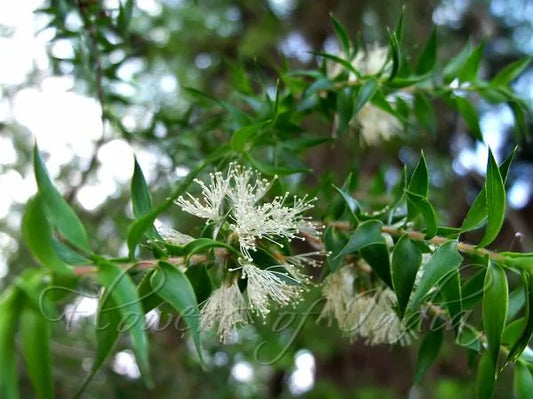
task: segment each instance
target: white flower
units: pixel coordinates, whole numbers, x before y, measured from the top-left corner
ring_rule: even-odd
[[[339,268],[334,272],[327,276],[323,283],[323,295],[326,299],[326,303],[318,319],[328,318],[330,321],[333,316],[337,321],[339,326],[343,331],[346,327],[347,319],[350,311],[350,307],[354,293],[354,287],[355,275],[352,266],[348,265]]]
[[[316,268],[320,266],[322,262],[314,258],[317,256],[323,256],[328,254],[323,251],[316,251],[312,252],[306,253],[289,256],[284,256],[278,253],[276,257],[280,259],[281,266],[283,266],[292,277],[302,283],[307,283],[310,279],[305,270],[307,267],[311,267]]]
[[[200,318],[202,329],[209,329],[217,326],[219,338],[223,342],[227,342],[231,335],[235,330],[236,326],[246,324],[248,320],[245,301],[235,280],[230,286],[224,285],[212,292],[211,296],[207,300],[200,313]]]
[[[360,337],[365,339],[365,343],[370,345],[387,344],[399,344],[403,346],[411,343],[414,333],[407,328],[404,322],[398,316],[393,307],[397,305],[395,293],[388,288],[379,290],[372,296],[367,293],[354,297],[349,307],[349,314],[345,320],[345,331],[354,339]]]
[[[285,205],[288,195],[277,197],[271,202],[257,204],[261,200],[274,182],[262,178],[260,174],[235,164],[230,164],[226,178],[219,171],[211,175],[211,183],[207,185],[198,180],[194,180],[202,187],[202,201],[187,193],[188,198],[179,197],[176,203],[181,206],[184,211],[205,219],[219,222],[228,214],[233,222],[229,226],[238,238],[241,252],[247,260],[251,260],[250,251],[256,251],[256,240],[265,238],[281,246],[281,243],[275,242],[277,238],[293,239],[301,231],[311,234],[316,234],[318,230],[301,213],[313,207],[311,199],[294,197],[292,205]],[[224,210],[224,203],[225,197],[229,199],[228,203],[229,209]]]
[[[187,193],[188,199],[181,196],[175,201],[182,209],[184,211],[198,217],[214,221],[215,222],[219,221],[223,215],[223,201],[229,190],[229,179],[223,176],[221,172],[210,173],[210,185],[208,186],[198,179],[193,180],[202,187],[202,191],[203,203],[189,193]]]
[[[293,206],[285,206],[284,204],[288,196],[286,193],[283,197],[277,197],[271,202],[260,205],[247,204],[244,206],[235,204],[233,215],[234,222],[231,226],[233,230],[239,238],[240,248],[243,255],[246,259],[251,260],[250,251],[256,251],[256,240],[265,238],[281,246],[284,246],[276,240],[279,237],[291,240],[302,230],[310,231],[315,228],[302,216],[303,212],[314,206],[305,198],[300,199],[294,197]],[[243,203],[246,201],[239,201]]]
[[[373,44],[367,51],[359,50],[355,58],[352,62],[352,64],[356,70],[357,70],[363,75],[372,75],[376,74],[386,66],[388,53],[388,48],[377,44]]]
[[[390,64],[388,61],[388,48],[377,44],[374,44],[369,47],[367,51],[363,50],[359,50],[353,60],[349,60],[346,54],[342,53],[338,54],[339,58],[349,61],[354,68],[363,76],[368,75],[374,75],[383,70],[386,70]],[[328,75],[333,78],[337,77],[346,68],[338,63],[328,63]],[[353,72],[349,72],[348,81],[353,82],[359,81],[357,77]]]
[[[388,140],[398,133],[401,130],[402,126],[401,122],[395,117],[389,113],[370,103],[366,103],[357,114],[355,118],[360,127],[360,133],[365,143],[369,146],[373,146]]]
[[[247,293],[251,308],[263,317],[263,319],[267,316],[270,311],[269,306],[270,301],[277,303],[278,305],[285,306],[296,300],[301,295],[301,288],[296,285],[290,285],[284,282],[276,273],[266,270],[261,269],[250,263],[244,262],[242,266],[242,278],[247,278]]]

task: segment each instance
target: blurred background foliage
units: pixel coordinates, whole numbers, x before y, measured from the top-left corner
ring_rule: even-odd
[[[136,152],[157,205],[164,199],[170,187],[200,160],[228,139],[235,128],[222,111],[229,103],[258,114],[274,96],[278,79],[287,85],[287,71],[318,68],[319,62],[312,52],[339,52],[330,18],[331,12],[352,36],[368,46],[387,43],[387,27],[395,27],[403,6],[400,1],[208,0],[140,0],[133,2],[82,0],[37,0],[18,5],[4,3],[0,15],[0,93],[0,289],[35,262],[20,240],[20,219],[25,202],[35,191],[31,169],[31,148],[36,137],[53,179],[84,220],[97,253],[113,255],[127,253],[123,241],[131,215],[128,185]],[[125,336],[115,356],[89,387],[84,397],[143,398],[234,397],[387,398],[472,398],[474,375],[466,355],[448,344],[420,387],[410,388],[417,348],[371,347],[345,339],[335,326],[304,319],[296,313],[272,315],[269,324],[244,327],[235,342],[221,347],[213,335],[205,340],[211,369],[202,372],[189,340],[165,324],[176,320],[164,313],[153,314],[151,361],[156,388],[148,392],[142,383]],[[308,189],[344,181],[346,170],[356,171],[358,183],[354,197],[371,198],[393,184],[403,164],[414,166],[423,147],[431,171],[432,199],[449,225],[458,226],[483,183],[487,147],[473,140],[456,111],[436,101],[435,134],[415,131],[379,146],[362,150],[340,143],[318,147],[294,163],[313,167],[316,174],[303,181]],[[446,62],[471,38],[475,44],[486,41],[480,74],[488,79],[508,63],[533,53],[533,3],[528,0],[414,0],[405,2],[404,50],[412,60],[430,35],[434,24],[438,25],[439,57]],[[533,144],[513,134],[513,115],[507,105],[493,105],[479,99],[480,127],[485,140],[501,161],[517,143],[521,145],[508,180],[509,209],[504,231],[493,246],[502,249],[533,251]],[[90,367],[94,344],[90,326],[94,323],[97,289],[88,283],[76,289],[85,295],[71,295],[64,307],[67,318],[54,326],[52,346],[57,397],[72,397]],[[311,136],[330,138],[332,120],[313,116],[296,122]],[[185,232],[194,231],[196,222],[175,209],[166,212],[162,221]],[[512,85],[531,105],[533,101],[533,67],[529,67]],[[508,397],[510,380],[501,376],[495,397]],[[189,88],[209,94],[210,99]],[[221,108],[212,98],[225,102]],[[467,240],[480,239],[472,234]]]

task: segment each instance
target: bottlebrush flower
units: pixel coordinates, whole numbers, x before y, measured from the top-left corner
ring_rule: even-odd
[[[245,301],[235,280],[231,285],[223,285],[219,288],[213,291],[210,297],[208,298],[200,312],[200,321],[203,330],[217,327],[219,338],[221,342],[227,342],[237,326],[248,323],[248,319]]]

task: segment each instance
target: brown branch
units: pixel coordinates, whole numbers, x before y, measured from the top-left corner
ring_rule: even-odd
[[[398,237],[403,235],[407,235],[411,239],[416,241],[425,242],[440,246],[451,240],[441,236],[436,236],[429,238],[422,232],[397,228],[390,226],[383,226],[381,229],[382,232],[394,237]],[[472,255],[487,256],[493,260],[499,262],[505,262],[506,257],[496,252],[483,248],[478,247],[475,245],[468,243],[457,241],[457,250],[460,252]],[[349,230],[351,225],[347,222],[333,222],[329,224],[341,230]]]

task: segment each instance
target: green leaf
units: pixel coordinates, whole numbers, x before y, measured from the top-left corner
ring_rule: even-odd
[[[43,202],[43,208],[47,218],[53,226],[57,228],[61,235],[72,244],[88,252],[90,252],[87,234],[81,222],[72,209],[63,198],[54,186],[48,175],[46,168],[40,156],[37,144],[34,145],[34,171],[39,192]]]
[[[533,391],[533,379],[530,371],[527,366],[519,362],[515,364],[514,371],[514,386],[513,384],[514,397],[517,399],[530,399]]]
[[[352,119],[354,108],[354,97],[351,88],[345,88],[337,90],[337,102],[336,107],[338,118],[336,133],[337,135],[341,135],[345,133],[348,129],[350,122]]]
[[[136,158],[134,158],[134,171],[131,184],[131,189],[133,214],[136,219],[150,212],[152,208],[152,202],[150,194],[144,175],[140,166]]]
[[[316,52],[312,51],[311,53],[317,56],[319,56],[332,61],[339,64],[344,67],[347,71],[352,72],[355,76],[359,77],[360,75],[359,71],[348,61],[342,58],[335,55],[323,52]]]
[[[264,162],[258,159],[253,157],[250,153],[246,152],[243,154],[247,161],[251,163],[254,167],[262,173],[269,176],[283,176],[290,175],[298,173],[310,173],[312,170],[304,167],[295,167],[297,168],[283,166],[279,165],[274,165],[270,162]]]
[[[148,387],[152,385],[148,356],[148,341],[145,326],[145,319],[144,314],[135,285],[127,273],[127,270],[123,270],[113,263],[103,259],[98,259],[98,267],[97,280],[109,291],[110,296],[119,308],[119,311],[129,333],[139,366]]]
[[[424,268],[424,272],[421,277],[419,282],[413,294],[410,305],[414,310],[418,307],[422,300],[432,287],[439,283],[443,279],[452,272],[458,269],[462,262],[463,258],[457,250],[457,242],[453,241],[448,241],[437,249],[431,257],[427,264]]]
[[[391,276],[391,269],[388,249],[386,243],[375,243],[361,247],[359,251],[364,260],[365,260],[380,279],[391,288],[393,287]]]
[[[151,227],[159,214],[173,204],[175,199],[184,193],[197,175],[209,164],[215,160],[227,151],[227,147],[221,147],[220,149],[209,156],[187,175],[187,176],[163,203],[143,216],[133,221],[131,225],[128,227],[127,242],[130,258],[134,257],[136,247],[146,231]]]
[[[485,351],[482,355],[478,365],[478,370],[476,380],[476,398],[481,399],[490,399],[493,394],[496,372],[496,365],[492,359],[489,351]]]
[[[203,363],[203,359],[200,338],[200,319],[198,305],[194,290],[186,275],[173,265],[164,261],[159,261],[157,271],[152,275],[151,279],[152,287],[157,288],[157,294],[172,306],[181,316],[189,327],[191,336],[195,345],[201,362]]]
[[[417,246],[404,234],[399,240],[395,246],[392,253],[391,270],[393,287],[398,300],[399,310],[400,317],[403,317],[413,288],[417,272],[418,272],[422,259],[421,253]]]
[[[193,287],[197,300],[199,304],[203,303],[204,301],[208,299],[213,289],[211,280],[204,264],[194,264],[187,267],[185,274],[188,279]]]
[[[436,235],[438,229],[437,220],[437,216],[435,211],[428,199],[420,195],[412,193],[407,191],[407,195],[408,203],[411,207],[417,210],[422,216],[426,224],[426,235],[428,239]]]
[[[489,263],[484,283],[484,291],[482,303],[482,310],[484,330],[487,338],[488,351],[490,355],[495,368],[497,363],[501,340],[502,335],[505,324],[508,306],[508,291],[507,278],[503,269],[499,266],[489,261]]]
[[[184,253],[189,256],[199,252],[205,251],[212,248],[223,248],[227,250],[235,255],[239,256],[240,252],[233,247],[223,242],[207,238],[198,238],[188,243],[184,248]]]
[[[485,222],[487,218],[487,198],[485,190],[483,186],[478,195],[475,199],[466,216],[461,227],[461,231],[464,232],[474,230],[482,226]],[[514,158],[516,151],[516,147],[512,152],[502,163],[499,167],[500,173],[504,182],[505,183],[510,166]]]
[[[100,369],[103,365],[116,345],[120,336],[122,316],[120,311],[110,294],[109,290],[104,289],[99,300],[95,331],[96,337],[96,351],[90,372],[86,378],[74,398],[80,397],[94,376]]]
[[[21,321],[22,347],[22,351],[28,373],[37,397],[41,399],[54,398],[53,380],[52,373],[52,360],[50,347],[51,335],[51,326],[49,321],[44,317],[42,313],[31,307],[26,306],[22,312]]]
[[[347,241],[344,236],[331,226],[328,226],[325,231],[323,235],[324,244],[325,248],[330,254],[327,258],[328,267],[331,272],[335,271],[341,263],[343,259],[337,256],[339,252],[343,249]]]
[[[427,96],[420,93],[415,93],[414,104],[414,112],[416,117],[418,121],[422,126],[433,134],[435,134],[436,130],[436,119],[434,110]]]
[[[476,140],[483,141],[483,137],[480,129],[479,122],[479,116],[477,110],[472,103],[465,98],[458,96],[453,96],[453,102],[457,109],[461,115],[469,130],[472,135]]]
[[[392,61],[392,66],[390,74],[388,78],[389,81],[393,80],[400,68],[400,50],[399,46],[398,39],[395,32],[391,32],[388,28],[387,30],[389,41],[389,51],[391,55]]]
[[[348,194],[339,188],[337,186],[333,185],[334,189],[340,194],[348,210],[353,222],[358,222],[358,219],[357,214],[360,213],[360,206],[358,202]]]
[[[334,18],[332,13],[330,13],[330,18],[332,22],[335,33],[340,42],[342,49],[343,53],[349,56],[351,52],[351,44],[348,36],[346,32],[340,23]]]
[[[247,150],[246,145],[251,137],[268,124],[271,123],[271,120],[267,120],[245,126],[239,129],[234,132],[231,138],[230,143],[232,149],[238,152],[243,152]]]
[[[497,164],[490,149],[489,148],[489,153],[486,177],[484,188],[485,188],[487,208],[487,227],[484,235],[478,247],[483,247],[491,243],[496,237],[498,235],[503,223],[505,215],[506,197],[505,186]]]
[[[360,88],[356,96],[352,115],[356,115],[363,107],[374,95],[378,89],[378,85],[376,79],[369,79],[363,83],[363,84]]]
[[[67,275],[72,273],[71,269],[60,259],[56,252],[53,241],[53,232],[45,216],[43,208],[42,196],[38,194],[27,203],[22,224],[22,232],[25,241],[32,253],[41,264],[56,273]]]
[[[525,319],[526,321],[519,337],[510,349],[505,363],[515,362],[522,353],[529,343],[533,335],[533,284],[531,280],[531,274],[523,271],[522,277],[525,294],[527,298],[526,304]]]
[[[450,83],[456,78],[457,78],[462,67],[466,62],[466,61],[471,54],[472,50],[472,45],[470,40],[457,55],[445,66],[443,71],[444,79],[445,83]]]
[[[437,318],[435,325],[431,326],[431,330],[426,334],[419,348],[416,362],[415,371],[414,383],[419,384],[422,378],[437,358],[441,347],[442,347],[444,335],[442,322]]]
[[[364,246],[371,244],[385,244],[385,240],[381,233],[381,229],[383,225],[380,221],[374,220],[369,220],[361,223],[351,236],[350,239],[346,245],[339,253],[336,257],[337,258],[353,253],[357,251]]]
[[[462,64],[460,64],[455,72],[458,79],[462,82],[469,82],[477,80],[480,63],[484,48],[484,42],[477,47],[468,56]]]
[[[437,29],[438,28],[434,27],[432,32],[423,49],[418,59],[416,66],[416,70],[417,74],[422,75],[431,72],[434,68],[436,64],[437,60]]]
[[[440,283],[441,287],[440,292],[444,300],[445,305],[448,310],[455,334],[458,335],[459,331],[461,318],[463,309],[462,304],[462,291],[460,274],[458,269],[457,269],[446,276]]]
[[[19,316],[21,312],[20,294],[16,288],[12,286],[4,290],[0,298],[0,397],[7,399],[16,399],[20,398],[18,383],[16,348],[15,341]]]
[[[429,188],[429,177],[427,165],[423,151],[421,154],[419,161],[416,166],[411,177],[408,185],[407,190],[412,193],[417,194],[427,199]]]
[[[508,65],[497,74],[490,82],[490,86],[505,86],[509,84],[523,72],[530,63],[532,61],[533,57],[530,56],[516,61]]]

